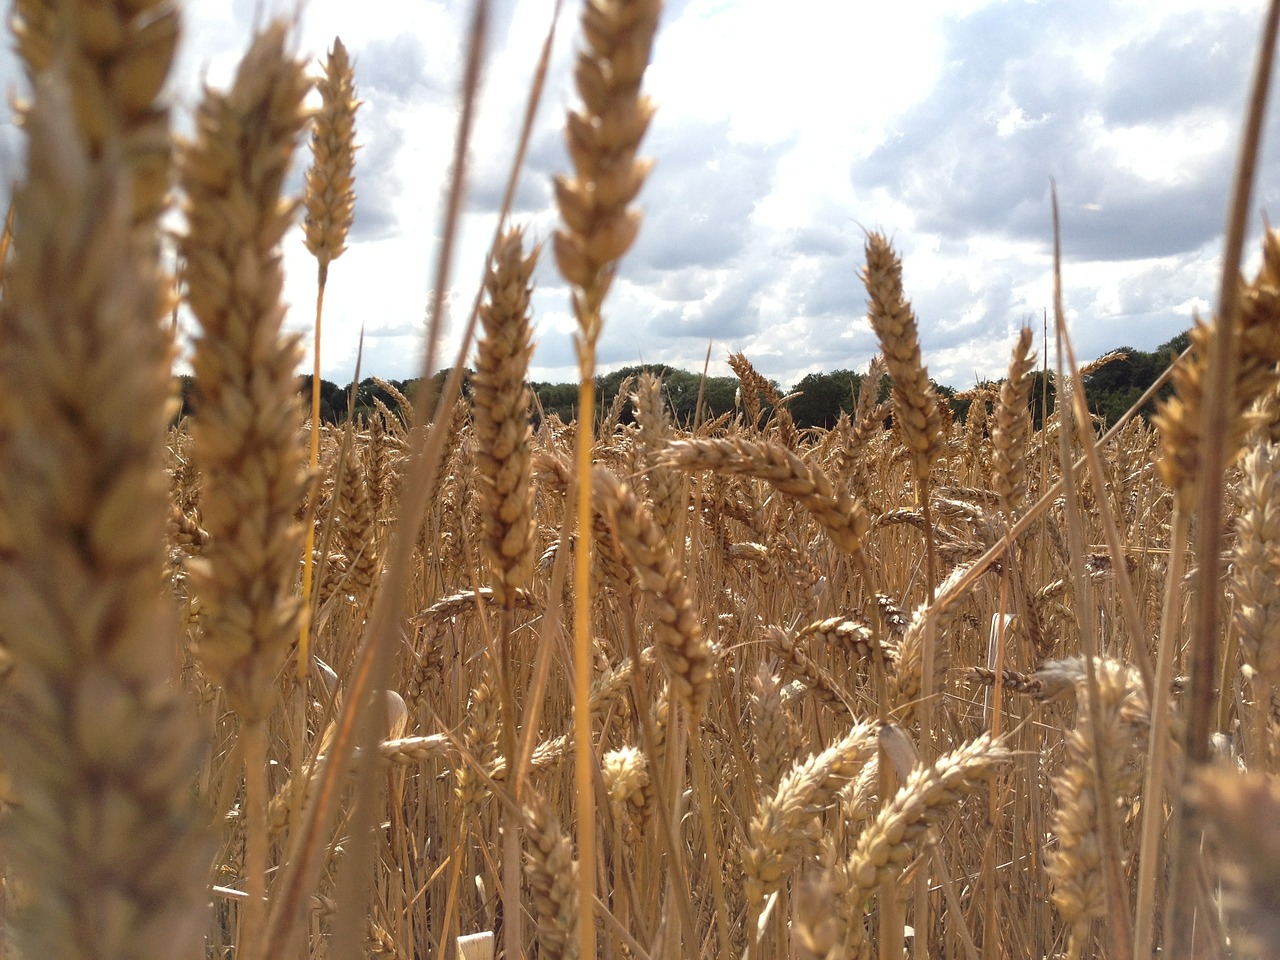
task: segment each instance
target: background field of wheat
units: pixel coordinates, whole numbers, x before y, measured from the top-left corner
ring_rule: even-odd
[[[817,958],[1275,956],[1280,936],[1280,487],[1280,233],[1268,233],[1258,274],[1236,281],[1249,174],[1240,173],[1217,318],[1198,324],[1154,423],[1129,415],[1104,434],[1087,410],[1081,373],[1061,322],[1045,344],[1023,329],[999,387],[975,391],[963,422],[929,380],[899,256],[879,232],[852,263],[880,347],[853,407],[832,429],[801,429],[747,356],[728,358],[740,384],[733,412],[675,422],[658,378],[642,373],[598,416],[572,424],[530,408],[530,278],[538,257],[551,256],[573,289],[582,411],[594,411],[595,352],[617,266],[642,227],[643,135],[655,108],[641,90],[660,10],[656,0],[587,0],[582,13],[567,171],[554,184],[563,226],[541,245],[514,222],[497,231],[474,314],[475,341],[447,376],[336,427],[297,397],[301,344],[282,333],[281,246],[299,215],[317,265],[316,348],[328,271],[338,269],[358,190],[358,79],[340,42],[310,71],[279,21],[259,31],[228,89],[206,91],[190,139],[174,139],[161,91],[182,31],[173,0],[17,0],[12,25],[34,96],[18,106],[28,149],[3,236],[0,328],[0,954],[6,958],[677,957]],[[174,422],[174,315],[181,308],[196,320],[193,413]],[[478,3],[444,235],[455,224],[486,11]],[[304,197],[281,195],[295,150],[311,144]],[[1057,407],[1032,427],[1036,369],[1053,377]],[[1263,78],[1275,37],[1275,8],[1262,32]],[[172,206],[182,215],[176,242],[160,220]]]

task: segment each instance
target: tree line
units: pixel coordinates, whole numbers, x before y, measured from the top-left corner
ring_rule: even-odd
[[[646,370],[662,379],[665,399],[675,421],[684,427],[733,411],[738,403],[739,380],[734,376],[707,376],[664,365],[634,365],[595,378],[599,408],[593,413],[598,420],[614,405],[620,391],[632,389],[634,378]],[[1186,331],[1149,352],[1123,346],[1110,353],[1114,358],[1089,372],[1083,380],[1090,410],[1109,427],[1126,411],[1190,343]],[[800,428],[831,428],[843,412],[852,413],[864,375],[846,368],[830,372],[809,374],[787,392],[773,384]],[[399,414],[400,400],[388,387],[417,403],[420,379],[378,381],[370,376],[352,387],[321,379],[320,417],[323,423],[340,424],[353,414],[358,422],[370,420],[380,404]],[[535,424],[552,415],[567,423],[577,420],[578,384],[531,381]],[[1032,414],[1037,429],[1055,401],[1054,377],[1039,369],[1034,375]],[[963,421],[974,398],[997,387],[1000,381],[988,381],[959,393],[951,387],[935,384],[941,395],[949,399],[955,418]],[[199,406],[192,376],[179,376],[182,416]],[[310,404],[311,375],[298,377],[299,391]],[[429,385],[437,395],[449,371],[434,374]],[[626,403],[618,416],[621,423],[631,423],[634,414]],[[470,395],[470,371],[463,371],[463,395]],[[1141,410],[1144,416],[1155,412],[1151,401]],[[881,399],[888,397],[888,381],[881,384]],[[1168,395],[1167,384],[1159,396]]]

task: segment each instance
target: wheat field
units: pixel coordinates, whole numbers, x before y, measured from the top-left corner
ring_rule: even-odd
[[[573,167],[554,182],[562,226],[542,242],[508,222],[495,235],[465,352],[446,377],[335,427],[297,392],[302,345],[283,331],[281,246],[297,221],[317,265],[316,358],[328,275],[340,262],[358,199],[359,77],[339,40],[314,68],[294,53],[285,21],[261,28],[227,89],[205,91],[190,139],[175,137],[162,91],[182,30],[175,0],[16,0],[11,23],[33,96],[17,106],[26,138],[25,178],[14,186],[0,256],[0,956],[8,958],[679,958],[1280,957],[1280,231],[1266,233],[1258,273],[1236,280],[1278,5],[1264,26],[1215,317],[1198,323],[1151,423],[1132,412],[1104,434],[1090,414],[1061,309],[1047,343],[1025,328],[1010,345],[1007,378],[973,392],[963,421],[929,379],[899,254],[876,232],[849,268],[865,287],[866,319],[880,342],[851,413],[830,430],[798,428],[774,386],[741,354],[728,359],[741,384],[735,413],[675,423],[657,377],[644,373],[598,415],[570,424],[532,408],[530,283],[538,258],[550,256],[573,291],[581,411],[595,411],[596,351],[618,265],[643,226],[644,134],[655,109],[642,84],[661,10],[657,0],[586,0],[565,137]],[[174,420],[177,311],[194,317],[195,413]],[[478,3],[445,234],[454,229],[486,4]],[[1037,369],[1054,381],[1057,408],[1032,421]],[[291,163],[308,164],[303,197],[283,194]],[[173,208],[183,222],[175,240],[160,220]],[[529,129],[511,159],[513,185]]]

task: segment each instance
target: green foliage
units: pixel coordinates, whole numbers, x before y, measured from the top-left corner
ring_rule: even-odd
[[[1113,425],[1159,377],[1170,364],[1189,344],[1189,334],[1182,333],[1150,352],[1125,347],[1120,348],[1127,356],[1123,359],[1114,361],[1096,370],[1084,378],[1085,392],[1090,410],[1104,419],[1108,428]],[[1139,412],[1145,417],[1155,413],[1156,401],[1148,401]],[[1157,395],[1157,400],[1167,397],[1172,391],[1171,385],[1165,384]]]
[[[862,376],[849,370],[843,369],[828,373],[811,373],[794,386],[792,392],[801,394],[790,401],[788,406],[797,425],[802,428],[812,427],[829,428],[834,427],[841,411],[852,414],[857,393],[862,381]]]
[[[538,419],[537,412],[539,408],[544,416],[557,415],[564,423],[573,422],[576,418],[578,395],[578,387],[576,383],[566,383],[556,384],[545,382],[533,382],[531,387],[536,399],[535,406],[535,419]]]
[[[647,369],[662,379],[664,399],[675,422],[686,427],[694,424],[700,390],[702,394],[701,419],[706,421],[734,409],[737,381],[735,377],[708,377],[704,380],[700,374],[660,365],[651,368],[639,367],[624,368],[617,382],[607,385],[613,391],[605,400],[606,405],[612,401],[623,376],[635,376]],[[628,406],[622,422],[630,422],[633,418],[633,410]]]
[[[320,423],[334,424],[345,420],[347,408],[346,392],[336,384],[322,378],[320,382]],[[309,374],[299,378],[299,392],[303,398],[305,408],[309,415],[313,377]]]
[[[737,385],[736,377],[708,377],[664,365],[633,365],[596,377],[597,417],[611,406],[623,384],[630,378],[638,377],[642,372],[649,372],[661,378],[665,400],[674,420],[686,427],[694,422],[700,391],[702,396],[701,416],[704,421],[733,410]],[[578,385],[535,382],[531,385],[545,416],[556,414],[567,423],[577,418]],[[621,423],[632,423],[635,416],[629,403],[624,409],[621,418]]]
[[[701,418],[704,422],[736,409],[738,382],[735,376],[709,377],[661,364],[630,366],[596,377],[598,416],[612,404],[624,381],[648,370],[662,379],[664,396],[675,421],[684,428],[693,425],[701,394]],[[1150,352],[1124,347],[1127,357],[1105,365],[1084,378],[1090,410],[1104,419],[1109,428],[1190,344],[1189,333],[1183,332]],[[811,373],[795,385],[787,405],[799,428],[833,428],[841,412],[852,413],[863,376],[845,368],[828,373]],[[529,385],[535,397],[533,415],[536,423],[543,416],[555,415],[568,424],[577,418],[578,388],[576,383],[533,382]],[[351,386],[343,387],[321,379],[321,421],[330,424],[346,422]],[[367,419],[375,410],[375,397],[398,414],[398,401],[369,377],[356,387],[355,408],[356,418]],[[1042,428],[1047,403],[1049,413],[1053,411],[1055,394],[1052,378],[1037,370],[1032,373],[1031,403],[1034,429]],[[432,377],[423,396],[417,396],[421,380],[386,381],[423,409],[438,395],[450,371],[442,370]],[[189,374],[176,376],[175,392],[179,402],[176,420],[199,409],[193,378]],[[950,401],[955,419],[962,421],[967,417],[969,400],[952,400],[956,392],[949,386],[934,384],[940,396]],[[298,377],[298,388],[310,410],[311,375]],[[891,385],[887,377],[881,384],[879,401],[887,400]],[[621,416],[623,424],[633,421],[633,409],[627,404]],[[464,372],[462,395],[470,394],[470,370]],[[1155,403],[1147,403],[1141,411],[1145,417],[1154,412]],[[1166,397],[1172,388],[1166,385],[1157,396]]]

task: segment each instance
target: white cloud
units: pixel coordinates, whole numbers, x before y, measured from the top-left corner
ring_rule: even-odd
[[[659,107],[645,147],[658,163],[640,198],[646,222],[608,303],[601,363],[665,362],[700,370],[710,340],[715,374],[728,372],[722,358],[738,348],[784,386],[817,369],[863,368],[874,347],[858,275],[865,229],[885,229],[904,257],[906,288],[919,313],[926,361],[935,377],[959,386],[1001,372],[1014,329],[1051,306],[1049,180],[1056,177],[1062,205],[1066,295],[1082,357],[1123,343],[1149,349],[1175,334],[1213,298],[1221,224],[1259,18],[1255,2],[1174,1],[917,2],[873,5],[804,0],[672,0],[666,12],[645,87]],[[365,326],[365,372],[398,379],[416,375],[457,118],[457,94],[470,4],[462,0],[311,0],[302,10],[296,47],[317,60],[339,34],[355,56],[359,96],[358,219],[347,255],[333,265],[326,298],[324,375],[344,383],[352,373],[359,329]],[[496,9],[469,168],[473,176],[452,278],[450,319],[440,355],[453,358],[491,237],[534,65],[547,27],[548,5],[534,0],[500,0]],[[549,177],[569,167],[559,135],[565,110],[576,102],[570,75],[578,38],[576,3],[564,8],[548,83],[514,207],[531,241],[548,241],[556,226]],[[258,0],[187,0],[185,45],[171,89],[179,110],[189,116],[203,82],[225,87],[251,32]],[[537,275],[535,379],[574,376],[569,297],[546,249]],[[316,273],[295,232],[286,255],[291,330],[310,331]],[[1255,210],[1280,202],[1280,177],[1273,172],[1280,135],[1272,122]],[[8,48],[0,52],[0,77],[17,85],[19,73]],[[277,2],[275,11],[291,17],[296,6]]]

